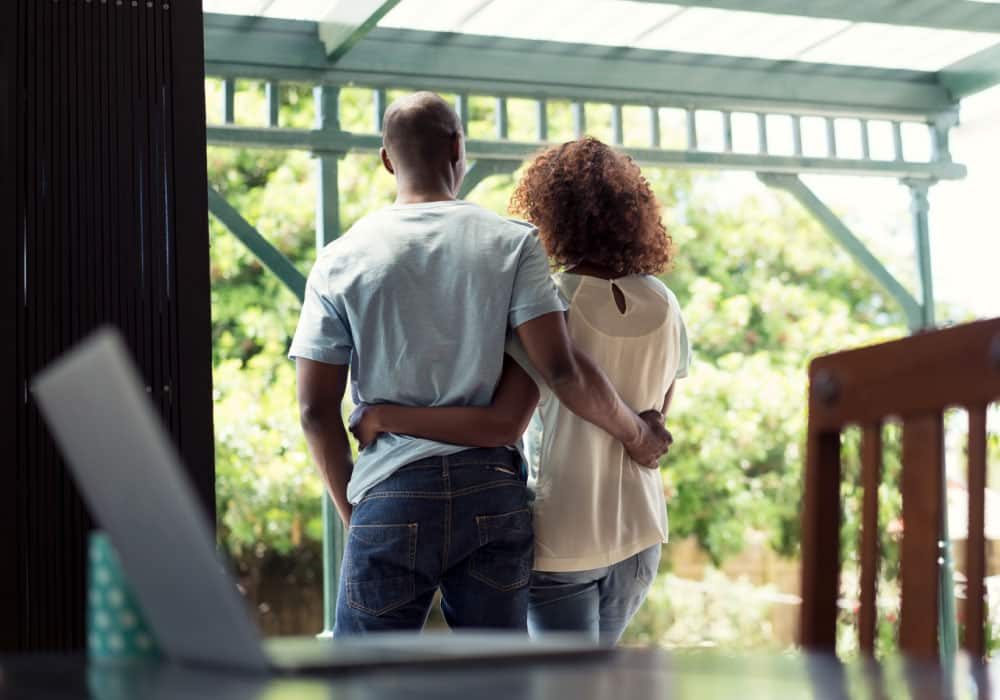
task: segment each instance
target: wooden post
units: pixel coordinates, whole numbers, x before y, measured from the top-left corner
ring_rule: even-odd
[[[819,431],[811,426],[808,435],[801,548],[802,554],[802,603],[800,623],[800,642],[805,648],[835,651],[837,604],[839,590],[840,546],[839,542],[840,518],[840,433],[836,431]]]
[[[878,523],[879,489],[882,467],[882,431],[880,423],[864,425],[861,446],[863,495],[862,518],[862,538],[860,550],[861,576],[861,596],[859,618],[859,645],[863,653],[872,655],[874,651],[874,643],[877,620],[877,590],[879,521]]]
[[[904,419],[903,428],[902,463],[903,535],[900,572],[902,604],[900,622],[900,648],[904,653],[929,658],[938,655],[939,569],[943,481],[943,421],[940,412],[929,415]]]

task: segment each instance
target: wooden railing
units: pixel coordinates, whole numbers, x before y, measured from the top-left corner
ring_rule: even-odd
[[[968,460],[969,521],[968,526],[966,628],[964,647],[975,656],[984,654],[984,577],[985,573],[984,498],[986,471],[986,411],[989,404],[1000,398],[1000,318],[920,334],[897,341],[816,358],[810,368],[809,419],[802,540],[802,603],[800,641],[805,648],[835,649],[837,608],[840,578],[840,543],[841,431],[850,424],[862,427],[861,454],[863,497],[860,557],[861,597],[858,637],[862,652],[873,652],[876,623],[876,587],[878,563],[878,487],[882,478],[882,426],[889,417],[902,421],[902,464],[901,487],[903,518],[900,577],[901,597],[899,644],[902,652],[926,657],[937,655],[940,590],[939,568],[944,498],[944,409],[954,406],[969,411]]]

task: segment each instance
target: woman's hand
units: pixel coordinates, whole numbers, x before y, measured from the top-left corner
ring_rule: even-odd
[[[380,433],[384,431],[379,419],[380,411],[378,406],[362,404],[354,409],[349,418],[349,430],[359,443],[359,449],[364,450],[374,443]]]

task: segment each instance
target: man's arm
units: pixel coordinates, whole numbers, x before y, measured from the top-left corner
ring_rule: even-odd
[[[350,428],[363,447],[373,442],[378,434],[385,432],[410,435],[447,443],[479,447],[500,447],[515,444],[525,430],[539,399],[538,388],[532,379],[509,355],[505,355],[502,375],[490,405],[483,407],[464,406],[434,407],[413,407],[390,404],[382,404],[359,407],[351,417]]]
[[[676,380],[671,383],[671,384],[665,396],[661,412],[664,417],[666,417],[672,402],[674,395],[676,384]]]
[[[638,415],[622,401],[606,376],[591,358],[574,346],[570,338],[563,313],[554,312],[539,316],[516,327],[516,331],[526,353],[534,366],[562,403],[577,415],[603,429],[622,442],[632,459],[645,466],[655,466],[657,459],[669,449],[669,436],[662,424],[659,412],[654,409]]]
[[[352,506],[347,499],[347,485],[353,471],[353,459],[342,415],[342,402],[347,382],[348,366],[328,364],[299,357],[296,361],[298,402],[301,422],[311,454],[319,468],[329,493],[346,528],[350,525]]]

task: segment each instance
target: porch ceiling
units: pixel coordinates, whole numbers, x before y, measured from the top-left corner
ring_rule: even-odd
[[[552,97],[650,102],[694,108],[725,109],[778,109],[797,112],[878,117],[932,117],[953,107],[962,97],[1000,82],[1000,4],[957,0],[669,0],[476,0],[369,2],[370,14],[358,13],[356,0],[204,0],[205,11],[231,13],[206,15],[206,57],[211,70],[256,65],[268,77],[321,79],[333,82],[437,89],[543,98]],[[335,51],[319,38],[333,24],[350,45]]]

